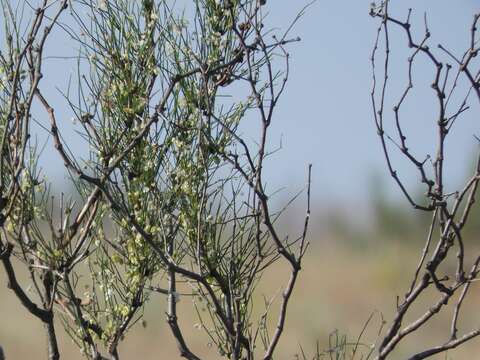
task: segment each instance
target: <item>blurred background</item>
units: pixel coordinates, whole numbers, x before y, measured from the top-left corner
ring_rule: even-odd
[[[397,296],[402,297],[407,290],[428,231],[429,217],[412,209],[388,174],[373,120],[370,95],[372,82],[370,58],[379,22],[368,15],[371,1],[319,0],[310,5],[292,31],[292,36],[301,36],[302,42],[291,44],[291,78],[277,114],[270,136],[271,148],[281,146],[281,150],[271,157],[265,174],[270,190],[280,190],[274,200],[280,209],[295,194],[305,188],[308,164],[313,164],[312,182],[312,215],[309,240],[311,244],[289,311],[286,331],[278,352],[278,359],[294,359],[302,347],[307,355],[313,352],[318,340],[320,349],[328,349],[337,336],[355,342],[369,316],[373,316],[362,338],[366,345],[375,342],[383,319],[388,322],[393,314]],[[390,12],[399,18],[406,19],[409,7],[413,7],[412,22],[417,36],[423,36],[425,12],[432,35],[431,48],[440,43],[459,55],[467,47],[471,22],[480,7],[475,0],[404,0],[392,1]],[[0,289],[0,344],[4,347],[7,359],[43,358],[45,342],[40,324],[23,310],[14,296],[3,285]],[[411,97],[403,113],[409,144],[420,158],[434,155],[436,112],[434,95],[431,90],[432,72],[427,63],[420,63],[415,73],[415,96]],[[119,349],[123,359],[179,359],[174,341],[166,326],[164,310],[165,299],[158,295],[146,310],[147,327],[137,325]],[[458,190],[472,171],[479,144],[473,135],[480,135],[475,105],[457,124],[448,143],[446,165],[447,190]],[[80,140],[59,91],[67,89],[69,74],[75,71],[75,62],[52,58],[47,61],[43,88],[47,90],[61,122],[61,131],[74,153],[86,154],[88,150]],[[399,348],[393,359],[403,359],[412,351],[448,340],[450,312],[446,312]],[[408,50],[403,32],[392,34],[394,73],[386,108],[391,108],[406,84]],[[190,300],[181,298],[181,322],[193,348],[208,359],[220,358],[206,337],[193,326],[196,322]],[[60,161],[52,151],[48,136],[39,134],[47,146],[40,159],[44,172],[54,183],[56,192],[68,192],[70,187]],[[269,26],[285,28],[307,3],[303,1],[269,1],[267,5]],[[282,231],[297,235],[302,229],[305,200],[303,195],[286,211],[281,224]],[[393,156],[394,164],[411,192],[421,199],[423,191],[414,168],[399,156]],[[282,267],[267,274],[258,292],[270,297],[280,292],[286,278]],[[479,357],[480,341],[474,341],[437,359],[471,359]],[[461,329],[467,330],[479,323],[477,300],[479,294],[471,295],[465,311]],[[79,352],[58,327],[65,359],[81,359]],[[48,45],[46,53],[60,55],[71,46],[66,38],[59,37]],[[474,250],[478,243],[480,220],[477,210],[467,231]],[[417,315],[430,300],[427,295],[419,305]],[[6,284],[4,273],[0,271],[0,284]]]

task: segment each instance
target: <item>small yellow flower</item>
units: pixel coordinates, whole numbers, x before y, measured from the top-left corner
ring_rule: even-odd
[[[118,254],[114,253],[111,257],[111,258],[113,262],[121,265],[122,263],[123,265],[123,260]]]

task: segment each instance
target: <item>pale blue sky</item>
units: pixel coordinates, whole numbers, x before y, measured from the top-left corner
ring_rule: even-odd
[[[340,203],[357,203],[367,199],[369,190],[368,183],[373,173],[388,175],[374,126],[370,102],[371,76],[369,59],[378,22],[368,15],[370,0],[333,1],[319,0],[311,6],[291,34],[301,36],[302,42],[290,45],[291,61],[291,80],[279,107],[271,135],[272,142],[277,143],[282,139],[283,150],[275,155],[266,170],[273,188],[288,184],[287,191],[291,193],[305,183],[307,164],[313,163],[313,195],[323,204]],[[473,0],[397,0],[391,2],[391,13],[403,18],[411,5],[415,10],[414,19],[422,21],[424,10],[428,11],[429,26],[433,34],[432,45],[436,45],[439,40],[453,50],[463,50],[474,13],[480,9]],[[405,112],[407,122],[411,125],[409,134],[412,146],[420,145],[421,154],[431,152],[434,137],[435,109],[431,107],[430,73],[421,68],[416,75],[419,84],[423,83],[425,89],[419,92]],[[448,146],[455,158],[447,159],[447,171],[456,183],[460,180],[473,156],[474,139],[472,134],[480,135],[480,125],[471,115],[463,122],[458,124],[458,129]],[[285,27],[307,2],[268,0],[269,26]],[[48,60],[46,69],[54,78],[44,78],[42,86],[52,93],[54,84],[64,90],[68,76],[68,66],[59,64],[60,60]],[[41,160],[51,178],[62,176],[62,167],[57,165],[58,156],[54,153]],[[61,55],[73,42],[58,40],[47,47],[50,55]],[[64,137],[73,144],[72,149],[83,151],[70,125],[64,127]],[[403,56],[398,64],[400,85],[405,83],[404,68],[407,57]],[[412,184],[416,180],[415,173],[407,173],[407,168],[400,161],[400,168]],[[394,47],[405,49],[405,38],[394,36]],[[58,97],[56,101],[60,115],[62,108]],[[389,179],[387,185],[397,192]],[[392,89],[398,92],[400,88],[392,84]],[[66,114],[63,119],[68,122]]]
[[[276,131],[284,135],[284,152],[277,156],[286,160],[277,160],[275,172],[283,178],[299,184],[304,177],[305,163],[314,163],[315,195],[327,203],[341,201],[351,197],[357,201],[365,199],[369,179],[373,173],[387,174],[385,163],[373,123],[370,96],[371,83],[370,56],[378,21],[367,15],[371,1],[362,0],[350,1],[325,1],[319,0],[309,10],[295,30],[304,41],[292,47],[292,79],[282,105]],[[391,13],[404,19],[410,6],[416,10],[412,16],[422,24],[424,11],[427,11],[429,25],[433,35],[432,48],[440,41],[451,49],[464,49],[474,13],[480,11],[480,6],[472,0],[451,1],[443,0],[391,1]],[[436,115],[435,108],[431,108],[431,74],[427,71],[416,73],[416,77],[423,88],[411,102],[405,113],[407,123],[416,122],[410,133],[412,149],[418,143],[422,151],[431,152],[431,143],[436,137],[433,127]],[[475,143],[472,133],[480,134],[480,123],[471,116],[458,125],[458,132],[452,133],[453,138],[447,149],[454,154],[454,158],[447,162],[448,174],[458,183],[473,158],[472,150]],[[271,5],[272,20],[285,24],[302,2],[277,2]],[[405,48],[405,37],[394,37],[392,57],[398,54],[395,48]],[[402,56],[400,64],[401,75],[398,79],[405,83],[406,56]],[[393,182],[389,179],[387,185],[393,188]],[[415,173],[407,177],[415,181]],[[397,96],[399,89],[392,84]],[[404,174],[408,175],[403,165]]]

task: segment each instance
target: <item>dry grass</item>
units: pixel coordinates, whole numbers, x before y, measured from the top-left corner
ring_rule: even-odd
[[[310,250],[288,314],[288,325],[277,353],[277,359],[294,359],[299,350],[299,343],[307,352],[313,352],[317,339],[322,349],[328,348],[328,335],[336,329],[351,340],[355,340],[372,311],[379,311],[388,320],[395,306],[395,295],[401,296],[407,287],[413,266],[419,257],[414,248],[395,241],[377,243],[375,247],[351,247],[342,242],[333,242],[315,243]],[[15,297],[6,289],[4,275],[1,271],[0,304],[0,343],[5,349],[7,360],[19,359],[46,358],[44,346],[45,341],[42,327],[33,317],[23,311]],[[146,312],[147,328],[137,325],[122,344],[119,351],[123,359],[179,359],[174,341],[165,324],[164,301],[161,297],[155,297]],[[412,350],[444,341],[448,338],[449,321],[447,316],[439,316],[434,322],[400,347],[391,359],[404,359]],[[184,297],[180,304],[181,323],[193,349],[205,359],[216,359],[220,358],[201,331],[194,328],[195,319],[190,300]],[[279,267],[266,275],[260,286],[260,292],[270,296],[280,291],[283,270]],[[432,359],[444,359],[467,360],[475,358],[480,351],[480,341],[474,341],[460,349]],[[466,304],[463,331],[478,324],[476,300],[479,294],[472,294],[473,301]],[[60,343],[64,359],[81,359],[79,352],[65,335],[59,325]],[[370,324],[363,339],[368,344],[375,341],[381,317],[377,314]],[[423,307],[430,299],[424,298]],[[416,311],[422,310],[420,305]]]

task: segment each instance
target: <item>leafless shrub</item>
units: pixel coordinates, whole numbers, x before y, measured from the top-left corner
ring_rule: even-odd
[[[475,15],[469,31],[470,45],[463,53],[457,56],[441,44],[436,48],[430,46],[431,34],[425,14],[423,36],[417,39],[414,34],[411,21],[413,10],[409,10],[405,19],[400,20],[389,13],[390,0],[377,5],[373,4],[370,14],[380,22],[371,60],[373,73],[373,87],[371,95],[375,123],[390,174],[412,207],[419,211],[430,213],[432,218],[426,241],[410,285],[404,296],[397,300],[396,314],[387,328],[378,348],[376,359],[387,359],[403,340],[420,332],[439,312],[447,311],[446,305],[453,302],[450,335],[435,346],[425,348],[409,356],[409,359],[423,359],[452,349],[480,335],[480,329],[475,328],[465,332],[459,332],[463,304],[477,279],[480,259],[477,248],[464,235],[476,199],[478,184],[480,180],[480,159],[476,164],[471,175],[462,188],[452,192],[446,192],[447,178],[445,174],[446,163],[452,159],[445,147],[448,138],[455,136],[454,127],[469,110],[473,111],[470,106],[480,101],[479,69],[475,61],[478,51],[477,26],[480,16]],[[428,63],[433,75],[431,87],[436,104],[436,149],[434,155],[418,155],[419,151],[408,140],[408,133],[405,129],[407,123],[402,111],[412,96],[415,88],[415,70],[421,61]],[[395,43],[392,39],[397,32],[401,32],[410,51],[407,61],[407,84],[390,110],[392,99],[390,87],[392,71],[392,50]],[[395,152],[400,153],[415,169],[425,190],[425,198],[416,198],[409,190],[403,177],[398,173],[393,159]],[[432,288],[436,290],[437,300],[429,305],[421,315],[412,320],[406,320],[415,305],[419,303],[419,298]],[[459,85],[465,78],[468,84],[466,88]],[[462,99],[458,104],[454,99],[458,97]],[[443,265],[453,263],[451,269]]]

